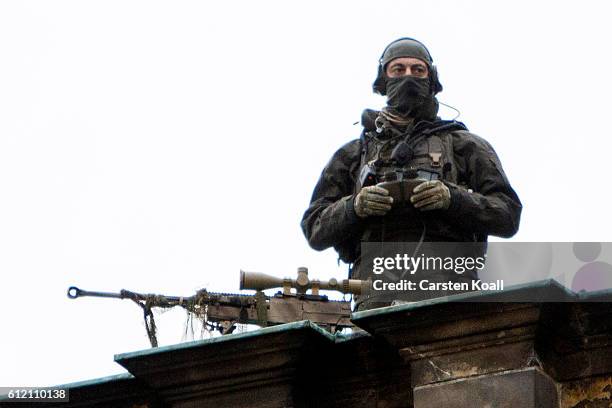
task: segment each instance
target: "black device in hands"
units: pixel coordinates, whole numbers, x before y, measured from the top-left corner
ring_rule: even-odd
[[[412,205],[410,199],[413,193],[413,189],[418,185],[428,180],[427,179],[420,177],[416,170],[410,170],[402,172],[389,172],[384,175],[384,180],[376,185],[387,190],[392,198],[393,196],[393,207]]]

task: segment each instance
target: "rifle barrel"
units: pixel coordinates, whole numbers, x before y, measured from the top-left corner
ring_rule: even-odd
[[[87,296],[94,297],[115,298],[119,299],[132,298],[145,298],[148,296],[156,296],[154,295],[144,295],[139,293],[123,290],[120,293],[91,291],[83,290],[74,286],[73,286],[68,289],[67,294],[68,298],[75,299],[81,297]],[[180,302],[188,299],[188,297],[170,296],[163,296],[164,299],[169,302]]]
[[[124,297],[120,293],[102,292],[88,291],[80,289],[72,285],[67,292],[67,296],[72,299],[77,299],[75,298],[86,296],[99,297],[114,298],[118,298],[120,299]]]

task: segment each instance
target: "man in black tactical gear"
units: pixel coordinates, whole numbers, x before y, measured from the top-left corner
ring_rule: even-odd
[[[334,246],[342,261],[353,264],[352,278],[367,279],[373,271],[360,268],[361,242],[486,242],[489,234],[508,238],[517,232],[522,208],[519,198],[508,182],[496,153],[487,141],[469,132],[462,122],[441,120],[437,117],[438,103],[435,95],[443,89],[430,53],[422,43],[410,38],[400,38],[387,46],[379,61],[378,74],[373,86],[374,92],[387,96],[387,104],[381,111],[365,110],[362,115],[363,130],[361,137],[342,146],[333,156],[323,172],[314,190],[310,204],[303,217],[301,225],[310,246],[319,251]],[[411,191],[398,193],[386,187],[402,179]]]

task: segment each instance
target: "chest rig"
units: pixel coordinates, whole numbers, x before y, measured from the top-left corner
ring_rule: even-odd
[[[411,133],[407,134],[387,135],[379,134],[375,131],[365,131],[362,136],[362,149],[359,176],[356,181],[356,192],[363,187],[389,181],[420,178],[427,181],[438,179],[456,183],[457,179],[456,167],[453,163],[453,153],[452,140],[449,130],[466,129],[457,122],[452,122],[420,131],[416,129]]]

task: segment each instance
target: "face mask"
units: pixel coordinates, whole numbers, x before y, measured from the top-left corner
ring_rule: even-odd
[[[430,93],[430,82],[428,78],[419,78],[411,76],[406,76],[398,78],[386,78],[387,100],[387,107],[397,112],[403,116],[419,118],[427,111],[432,104],[434,98]]]

